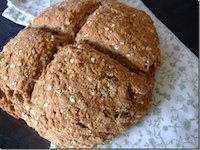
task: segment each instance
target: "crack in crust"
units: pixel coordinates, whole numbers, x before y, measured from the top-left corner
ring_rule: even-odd
[[[42,74],[33,91],[30,108],[34,111],[28,119],[28,122],[33,122],[31,125],[33,127],[38,131],[45,133],[50,141],[56,141],[58,145],[66,147],[73,146],[80,147],[84,146],[79,143],[69,145],[69,140],[77,139],[83,143],[88,147],[92,147],[106,142],[114,137],[127,128],[145,114],[149,106],[150,97],[147,98],[150,94],[151,87],[149,87],[147,82],[144,82],[142,77],[132,73],[122,66],[121,64],[102,53],[95,50],[88,45],[84,44],[75,44],[62,47],[55,56],[55,62],[49,64],[46,70]],[[131,102],[130,89],[138,96],[136,103]],[[68,135],[68,139],[63,139],[59,141],[59,137]],[[44,123],[42,118],[42,117],[46,117]],[[36,119],[38,124],[33,124]],[[95,62],[94,60],[90,58],[95,58]],[[143,86],[148,88],[146,90]]]
[[[91,15],[89,17],[85,25],[81,29],[78,34],[76,38],[76,42],[85,42],[93,46],[102,52],[117,60],[132,71],[139,71],[148,74],[150,68],[155,68],[159,65],[160,61],[160,52],[158,46],[158,39],[155,27],[153,26],[153,22],[147,14],[140,10],[133,9],[127,6],[114,2],[108,2],[104,3],[103,1],[101,6]]]
[[[80,1],[73,0],[69,0],[60,3],[47,9],[47,10],[38,15],[29,26],[35,28],[46,28],[51,30],[51,31],[64,33],[74,41],[76,35],[85,23],[90,15],[91,14],[101,5],[100,0],[78,0]]]
[[[11,115],[19,114],[15,117],[21,118],[20,114],[24,111],[23,104],[26,101],[30,101],[31,96],[35,81],[39,78],[41,73],[51,61],[53,57],[57,50],[57,46],[64,44],[66,39],[61,36],[54,35],[50,32],[40,29],[27,28],[23,30],[13,39],[5,46],[3,51],[0,55],[1,55],[0,64],[0,70],[1,68],[0,76],[1,84],[0,89],[4,94],[4,99],[6,99],[15,107],[12,107],[14,111]],[[9,111],[9,106],[8,109]]]
[[[14,117],[23,119],[43,137],[55,143],[61,147],[75,148],[88,147],[92,147],[106,143],[135,123],[147,112],[151,104],[152,89],[154,84],[154,77],[156,69],[160,62],[160,55],[156,30],[150,17],[143,12],[121,4],[113,0],[67,0],[48,9],[37,16],[30,26],[22,31],[4,47],[4,52],[0,54],[0,94],[0,107]]]

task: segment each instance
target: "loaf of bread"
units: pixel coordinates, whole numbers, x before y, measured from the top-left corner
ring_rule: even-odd
[[[152,20],[145,12],[130,7],[113,0],[67,0],[49,8],[37,16],[28,27],[20,31],[18,35],[8,42],[0,54],[0,108],[16,118],[20,118],[26,121],[29,126],[33,128],[43,137],[61,147],[70,148],[94,147],[108,142],[121,133],[125,131],[147,113],[151,105],[152,99],[152,92],[155,80],[154,78],[155,72],[160,63],[160,54],[158,36]]]

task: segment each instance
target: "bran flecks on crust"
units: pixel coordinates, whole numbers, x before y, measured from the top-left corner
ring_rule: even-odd
[[[127,67],[131,69],[145,71],[143,72],[148,72],[151,67],[156,68],[160,63],[160,51],[158,47],[158,43],[159,43],[157,35],[156,30],[150,17],[144,12],[140,10],[135,9],[128,6],[122,5],[120,3],[111,1],[102,2],[102,4],[88,19],[79,32],[76,38],[76,42],[85,42],[93,45],[94,47],[116,59],[122,63]]]
[[[77,44],[60,48],[55,57],[57,59],[56,63],[50,63],[45,71],[35,85],[32,95],[31,101],[32,105],[31,108],[37,113],[32,115],[27,121],[29,122],[33,121],[30,125],[43,136],[49,137],[49,141],[55,141],[59,146],[70,147],[83,147],[83,144],[90,148],[101,144],[114,137],[134,123],[145,114],[149,106],[150,98],[148,98],[152,87],[141,77],[136,74],[132,73],[126,68],[116,61],[102,53],[95,50],[88,45],[82,45],[81,49],[77,49]],[[76,59],[76,64],[69,63],[72,58]],[[56,91],[62,88],[62,92],[58,95]],[[96,57],[95,62],[91,62],[91,57]],[[75,78],[70,78],[71,71],[74,74]],[[42,109],[48,103],[48,109]],[[75,139],[77,143],[69,143]],[[34,119],[38,121],[37,125],[34,123]],[[50,91],[48,90],[49,86],[53,87]],[[51,76],[51,78],[47,80],[47,76]],[[45,121],[39,119],[45,117]],[[60,137],[68,137],[64,138],[60,141]],[[108,68],[113,65],[112,69]],[[70,86],[73,90],[69,90]],[[90,93],[94,91],[94,95]]]
[[[113,0],[67,0],[49,8],[37,16],[30,25],[29,27],[23,30],[5,46],[0,56],[0,108],[16,118],[22,118],[29,126],[33,128],[43,137],[61,147],[70,148],[89,148],[104,144],[123,132],[136,122],[147,113],[151,105],[152,97],[152,92],[155,81],[155,72],[160,63],[160,51],[158,47],[159,42],[157,34],[151,18],[144,12],[130,7]]]
[[[4,51],[0,55],[1,55],[0,60],[0,90],[5,94],[2,94],[4,100],[1,101],[1,103],[10,103],[9,106],[2,108],[6,111],[12,108],[12,111],[8,111],[14,113],[16,117],[20,117],[20,113],[24,111],[23,106],[24,101],[30,101],[31,95],[35,82],[39,77],[42,72],[46,67],[49,62],[53,59],[53,54],[56,54],[57,48],[55,47],[67,42],[64,38],[57,35],[54,36],[54,40],[51,40],[52,33],[41,29],[28,28],[23,30],[13,39],[4,47]]]

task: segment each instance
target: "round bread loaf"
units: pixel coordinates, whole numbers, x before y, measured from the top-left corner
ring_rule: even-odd
[[[152,90],[155,82],[154,78],[155,72],[160,63],[160,51],[158,47],[159,43],[156,30],[150,17],[145,12],[130,7],[113,0],[68,0],[55,5],[38,15],[29,26],[23,30],[4,47],[3,51],[0,55],[0,107],[5,111],[14,117],[24,119],[30,127],[34,128],[41,136],[61,147],[70,148],[94,147],[106,143],[127,129],[147,113],[151,105],[152,99]]]

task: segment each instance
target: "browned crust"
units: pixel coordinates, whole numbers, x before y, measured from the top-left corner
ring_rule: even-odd
[[[66,147],[84,147],[82,146],[93,147],[102,144],[111,139],[126,129],[144,115],[148,109],[151,93],[149,93],[151,86],[146,85],[145,84],[139,75],[133,74],[119,63],[102,53],[95,50],[89,46],[80,44],[78,45],[70,45],[61,48],[55,57],[55,60],[49,64],[47,69],[41,76],[34,88],[31,101],[32,105],[30,107],[32,112],[27,120],[31,126],[48,139],[52,141],[56,141],[56,144]],[[60,137],[68,137],[65,139],[60,140]],[[35,124],[35,119],[38,122]]]
[[[149,16],[144,12],[140,10],[129,7],[130,6],[122,5],[118,2],[108,1],[110,2],[103,3],[88,19],[77,35],[76,40],[78,42],[83,41],[87,42],[103,52],[108,54],[122,63],[127,67],[134,70],[141,70],[147,72],[151,66],[156,68],[160,63],[160,51],[158,47],[158,42],[159,44],[158,38],[155,27],[154,28],[153,22]]]
[[[99,0],[67,0],[63,2],[62,2],[51,7],[44,11],[36,17],[30,25],[30,27],[37,28],[47,28],[52,30],[53,31],[61,32],[65,33],[73,38],[75,37],[76,32],[80,29],[81,25],[87,17],[90,14],[97,8],[99,4]]]
[[[148,110],[151,105],[155,71],[160,63],[160,51],[158,47],[159,42],[157,34],[151,18],[144,12],[127,6],[112,0],[67,0],[48,9],[37,16],[35,20],[31,23],[29,28],[23,30],[4,47],[4,52],[0,54],[0,107],[14,117],[23,119],[43,137],[62,147],[74,148],[91,147],[104,144],[116,136],[123,132],[130,126],[138,121]],[[68,43],[74,43],[76,41],[72,46]]]
[[[56,46],[67,42],[64,38],[57,36],[59,35],[54,35],[50,32],[40,29],[27,28],[23,30],[13,39],[5,46],[1,54],[0,63],[0,89],[3,93],[3,100],[1,100],[2,106],[6,102],[11,101],[9,107],[5,106],[4,111],[7,108],[11,109],[11,103],[13,110],[18,109],[12,114],[19,114],[24,111],[23,106],[24,101],[30,101],[31,95],[35,82],[38,78],[43,70],[45,69],[47,64],[53,59],[53,54],[55,54],[57,50]],[[12,111],[7,110],[11,113]]]

